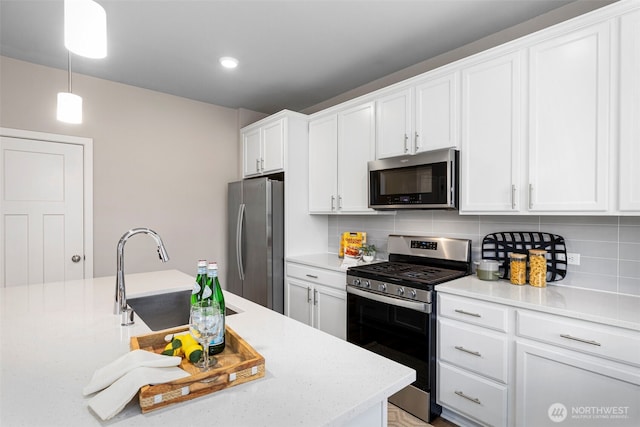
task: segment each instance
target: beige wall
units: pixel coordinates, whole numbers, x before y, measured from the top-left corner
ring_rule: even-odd
[[[0,56],[0,126],[4,127],[93,138],[94,152],[94,277],[114,275],[116,268],[116,245],[123,233],[133,227],[149,227],[157,231],[163,238],[171,259],[165,265],[159,261],[152,238],[141,235],[133,237],[126,245],[126,273],[174,268],[194,275],[198,258],[219,261],[222,277],[226,277],[226,191],[228,182],[239,179],[238,111],[78,74],[73,74],[73,92],[84,98],[84,122],[79,125],[69,125],[56,121],[56,93],[67,89],[67,72]]]

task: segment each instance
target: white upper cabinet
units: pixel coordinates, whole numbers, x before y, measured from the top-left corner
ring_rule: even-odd
[[[241,134],[243,151],[243,177],[251,176],[260,174],[261,143],[261,128],[255,128]]]
[[[429,77],[415,87],[415,125],[414,144],[415,152],[427,151],[459,146],[459,110],[460,106],[459,83],[460,76],[459,72],[448,72],[441,76]]]
[[[640,207],[640,77],[640,10],[636,10],[620,17],[620,117],[619,182],[619,210],[624,213],[640,213]]]
[[[284,170],[285,164],[285,135],[287,123],[287,117],[279,117],[272,120],[260,121],[258,125],[251,125],[242,129],[241,133],[241,137],[243,152],[243,177],[248,177],[255,176],[277,172]]]
[[[603,212],[608,209],[610,130],[611,45],[610,40],[611,26],[608,21],[538,43],[529,48],[529,167],[528,210],[533,211],[562,211]]]
[[[330,213],[335,210],[338,173],[338,166],[337,162],[338,154],[338,139],[337,125],[338,121],[337,113],[309,121],[309,212]]]
[[[376,125],[377,129],[376,150],[376,156],[378,159],[410,154],[414,151],[412,123],[412,118],[413,90],[409,88],[389,94],[378,99],[376,103]]]
[[[499,212],[518,211],[521,174],[520,157],[522,138],[520,126],[522,98],[521,65],[522,53],[516,52],[483,60],[462,70],[462,100],[461,185],[460,210],[478,212]]]
[[[338,208],[342,213],[371,211],[368,207],[368,161],[375,159],[375,151],[374,102],[364,104],[354,107],[338,114]]]
[[[443,148],[458,146],[459,110],[459,72],[439,71],[434,73],[428,73],[413,82],[412,86],[397,90],[381,96],[376,102],[376,158],[381,159]]]
[[[266,125],[262,129],[263,148],[262,155],[262,173],[270,173],[284,169],[285,130],[284,132],[285,119],[283,118]]]
[[[309,124],[309,212],[314,213],[370,213],[375,212],[368,208],[368,177],[367,162],[374,159],[374,102],[368,102],[331,114],[320,116],[311,120]]]

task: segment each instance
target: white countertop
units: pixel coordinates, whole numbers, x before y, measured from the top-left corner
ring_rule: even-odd
[[[504,280],[492,281],[479,280],[474,274],[463,278],[441,284],[436,287],[438,292],[453,294],[529,309],[591,321],[640,331],[640,297],[603,292],[551,284],[544,288],[538,288],[528,285],[518,286]]]
[[[415,371],[227,292],[225,296],[227,305],[239,313],[227,318],[227,324],[265,357],[266,374],[264,378],[145,414],[141,413],[136,397],[112,421],[103,422],[86,407],[90,397],[82,397],[82,390],[96,370],[129,351],[129,337],[149,333],[149,329],[138,317],[134,326],[120,327],[120,316],[112,315],[115,278],[110,277],[0,289],[0,327],[2,347],[0,354],[0,426],[25,425],[29,426],[152,425],[195,425],[205,420],[211,425],[228,426],[310,426],[341,425],[414,381]],[[170,271],[126,275],[128,297],[191,288],[193,278],[178,271]]]
[[[311,254],[292,256],[286,258],[286,262],[293,262],[309,266],[323,268],[345,273],[349,266],[343,266],[343,259],[339,257],[337,253],[319,253],[315,254]],[[368,264],[359,260],[357,265]],[[382,260],[375,260],[372,262],[379,262]]]

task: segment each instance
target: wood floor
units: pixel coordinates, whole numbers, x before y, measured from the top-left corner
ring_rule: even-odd
[[[391,403],[388,403],[388,427],[458,427],[458,426],[440,417],[433,420],[431,424],[425,422],[404,411]]]

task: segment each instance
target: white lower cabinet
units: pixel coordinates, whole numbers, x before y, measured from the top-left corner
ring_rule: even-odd
[[[637,425],[640,420],[640,333],[622,328],[526,310],[516,310],[516,322],[515,423],[520,426],[530,426],[553,425],[560,422],[564,425],[597,426],[608,425]]]
[[[521,309],[515,299],[513,305],[501,304],[438,292],[438,309],[437,401],[459,425],[516,426],[635,426],[640,425],[640,331],[536,310]]]
[[[346,339],[346,278],[344,273],[319,268],[304,266],[300,264],[287,263],[287,276],[285,282],[285,315],[342,339]]]
[[[438,362],[438,400],[439,404],[462,414],[482,424],[493,426],[508,426],[505,415],[507,411],[507,386],[488,380],[481,376],[471,374],[465,370],[444,363]]]
[[[508,376],[509,368],[508,335],[508,307],[472,299],[445,294],[438,294],[438,330],[437,400],[440,405],[476,422],[483,425],[508,426]]]
[[[636,368],[604,360],[578,352],[530,341],[518,340],[516,344],[516,354],[515,425],[536,427],[548,425],[587,426],[603,426],[608,425],[637,426],[640,419],[640,371]]]

